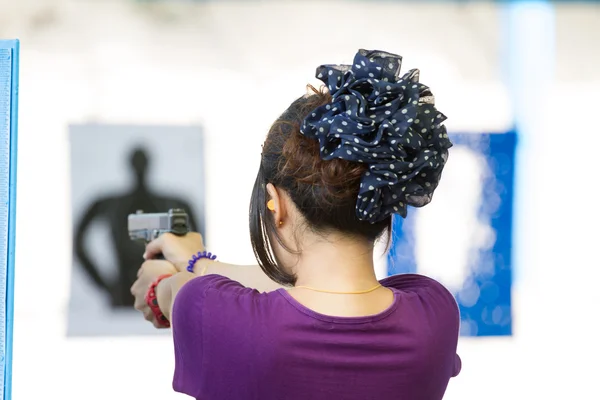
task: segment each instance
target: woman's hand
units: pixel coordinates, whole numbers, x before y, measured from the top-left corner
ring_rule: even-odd
[[[172,263],[179,272],[186,271],[188,263],[192,256],[205,250],[202,237],[199,233],[194,232],[190,232],[183,236],[178,236],[168,233],[162,235],[147,245],[144,258],[148,260],[153,258],[160,254],[168,261]]]
[[[178,272],[170,262],[162,260],[150,260],[144,262],[138,272],[138,277],[131,288],[131,292],[135,299],[134,305],[135,309],[143,313],[145,319],[153,323],[156,328],[163,328],[156,319],[154,314],[146,302],[146,296],[149,287],[159,276],[167,274],[174,274]]]

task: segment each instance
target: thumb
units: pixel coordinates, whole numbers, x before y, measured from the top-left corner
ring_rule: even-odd
[[[164,235],[160,235],[160,236],[147,244],[146,247],[145,252],[143,256],[146,260],[155,258],[158,255],[163,253],[164,239]]]

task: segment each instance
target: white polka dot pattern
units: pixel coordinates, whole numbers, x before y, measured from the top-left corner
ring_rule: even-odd
[[[369,172],[363,174],[357,205],[357,217],[375,224],[396,212],[405,218],[408,205],[420,207],[429,203],[438,184],[452,144],[442,123],[447,118],[435,108],[433,96],[429,88],[419,82],[419,71],[415,68],[399,78],[402,57],[381,51],[361,50],[356,55],[352,65],[323,65],[317,68],[316,76],[326,84],[332,96],[332,103],[315,109],[304,121],[300,131],[304,136],[319,140],[322,160],[338,158],[368,164]]]

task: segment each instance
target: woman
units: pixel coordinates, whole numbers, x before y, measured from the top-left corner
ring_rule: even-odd
[[[429,203],[439,180],[451,145],[442,122],[446,118],[436,110],[430,90],[419,82],[417,69],[399,77],[401,57],[386,52],[359,50],[352,65],[325,65],[317,68],[317,77],[327,85],[296,100],[272,126],[266,139],[250,206],[250,235],[259,266],[243,267],[215,262],[196,232],[180,237],[165,234],[148,245],[138,281],[132,287],[137,309],[158,327],[172,325],[175,351],[174,389],[198,399],[315,399],[442,399],[449,379],[459,373],[461,363],[456,351],[460,318],[455,300],[444,287],[432,279],[412,274],[395,276],[377,281],[373,264],[374,241],[390,232],[393,213],[405,217],[408,205],[419,207]],[[160,253],[166,260],[152,260]]]

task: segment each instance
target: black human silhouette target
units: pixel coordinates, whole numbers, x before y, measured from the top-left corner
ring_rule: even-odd
[[[149,213],[165,212],[173,208],[183,208],[188,212],[191,229],[204,232],[203,146],[201,129],[196,127],[153,127],[90,125],[71,126],[71,171],[73,219],[73,265],[69,314],[68,335],[103,335],[152,333],[133,313],[133,298],[129,290],[143,261],[144,244],[130,240],[127,228],[127,216],[139,210]]]
[[[105,291],[110,297],[112,307],[133,307],[133,299],[130,293],[130,288],[136,279],[136,273],[143,260],[141,256],[144,251],[144,245],[140,243],[129,240],[127,229],[127,216],[139,210],[149,213],[165,212],[172,208],[181,208],[187,211],[190,218],[190,225],[193,230],[197,225],[193,209],[187,201],[164,193],[159,193],[148,186],[148,165],[150,161],[146,152],[143,148],[136,148],[132,153],[129,161],[135,177],[134,185],[125,192],[98,198],[91,203],[79,221],[75,233],[75,254],[80,264],[99,289]],[[116,254],[118,262],[118,273],[115,280],[108,281],[101,276],[93,258],[89,256],[85,244],[85,235],[91,224],[95,219],[105,219],[109,222],[112,239],[112,249]]]

